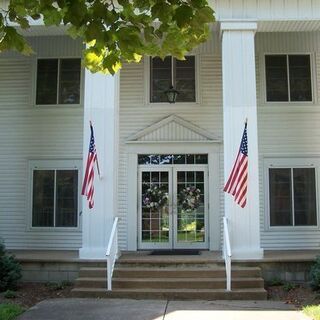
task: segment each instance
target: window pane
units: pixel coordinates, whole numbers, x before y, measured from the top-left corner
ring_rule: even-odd
[[[300,168],[298,169],[293,169],[294,185],[294,197],[295,219],[295,225],[317,225],[316,210],[316,196],[315,173],[315,168]]]
[[[38,59],[37,74],[37,87],[36,100],[36,104],[57,104],[57,86],[58,64],[58,59]]]
[[[269,176],[270,198],[270,226],[288,226],[292,225],[292,211],[291,188],[291,169],[269,169]]]
[[[310,55],[289,55],[289,67],[290,89],[290,95],[291,101],[312,101],[311,77],[310,60]]]
[[[187,60],[175,60],[175,64],[176,68],[175,73],[175,88],[179,93],[177,97],[177,102],[196,102],[195,85],[195,56],[188,56],[184,58]]]
[[[59,104],[80,104],[80,88],[81,66],[81,59],[62,59],[60,62],[60,66],[59,99]]]
[[[33,205],[32,222],[32,226],[37,227],[50,227],[54,226],[54,170],[35,170],[33,173]]]
[[[167,57],[163,60],[160,58],[156,57],[150,59],[151,71],[151,81],[150,91],[151,89],[150,96],[151,102],[167,102],[167,97],[164,92],[169,89],[172,83],[172,73],[171,71],[172,61],[171,57]]]
[[[58,170],[56,176],[56,227],[77,227],[78,205],[78,170]]]
[[[208,155],[204,154],[198,154],[200,155],[195,155],[195,160],[196,164],[208,164]]]
[[[266,79],[267,97],[267,101],[288,101],[288,90],[287,67],[287,59],[286,55],[268,55],[265,57],[266,71]]]

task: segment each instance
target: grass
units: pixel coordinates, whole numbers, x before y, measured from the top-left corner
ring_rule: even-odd
[[[24,310],[21,306],[13,304],[0,304],[0,319],[3,320],[12,320],[16,319],[17,316],[21,314]]]
[[[308,316],[312,318],[314,320],[320,320],[320,305],[308,305],[303,308],[303,312]]]

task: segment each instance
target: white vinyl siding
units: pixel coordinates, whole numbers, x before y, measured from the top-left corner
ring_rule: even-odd
[[[0,148],[0,235],[11,249],[78,249],[81,245],[81,231],[29,231],[27,227],[27,218],[30,213],[28,209],[28,161],[34,159],[82,159],[83,108],[34,108],[34,87],[31,81],[35,62],[34,57],[26,58],[14,53],[4,53],[0,60],[0,131],[1,135]],[[320,157],[320,106],[318,99],[320,92],[320,32],[300,33],[258,33],[255,38],[256,48],[258,123],[259,153],[260,157],[260,226],[262,247],[266,249],[319,249],[320,237],[320,230],[271,230],[265,227],[265,194],[264,159],[270,157]],[[158,108],[152,108],[146,103],[148,91],[146,85],[145,60],[138,64],[125,64],[120,74],[119,175],[118,195],[119,237],[120,249],[127,250],[127,231],[130,227],[127,218],[131,213],[128,203],[128,150],[125,142],[137,132],[170,115],[174,114],[196,125],[218,137],[223,137],[222,83],[220,41],[216,32],[210,40],[191,53],[199,56],[199,88],[198,92],[199,102],[197,106],[184,104],[173,105],[165,104]],[[313,102],[308,104],[298,102],[293,105],[273,103],[269,106],[265,101],[264,84],[263,56],[268,53],[287,54],[303,53],[312,55],[313,67]],[[74,57],[79,55],[83,44],[65,37],[39,37],[30,39],[38,57]],[[220,172],[209,173],[219,175],[221,190],[224,184],[223,167],[223,146],[220,145]],[[224,214],[224,195],[221,191],[219,203],[220,209],[216,214],[221,218]],[[163,145],[158,145],[165,153]]]
[[[260,214],[261,246],[266,249],[292,249],[301,248],[312,249],[317,248],[320,241],[320,232],[316,230],[267,230],[265,222],[265,204],[264,200],[265,182],[263,171],[263,157],[290,155],[294,157],[320,154],[320,106],[318,102],[320,71],[320,32],[300,33],[256,33],[257,94],[260,167]],[[199,107],[183,105],[164,105],[159,108],[150,108],[145,102],[148,91],[145,85],[144,63],[125,65],[121,72],[120,101],[120,147],[118,199],[119,215],[121,216],[119,237],[122,250],[127,248],[127,231],[130,227],[127,223],[127,215],[131,214],[127,201],[128,157],[125,141],[132,135],[171,114],[175,114],[218,136],[223,137],[222,82],[220,44],[218,37],[214,34],[212,39],[192,52],[199,55]],[[313,103],[298,102],[293,105],[273,103],[270,107],[265,101],[265,85],[263,65],[263,58],[266,53],[301,54],[311,54],[312,63],[313,91]],[[220,151],[220,173],[213,172],[209,174],[219,174],[221,190],[224,184],[223,167],[223,147]],[[224,214],[224,194],[220,192],[220,211],[217,213],[221,218]]]
[[[265,217],[266,213],[265,193],[267,189],[267,183],[264,173],[264,160],[270,158],[287,158],[291,159],[316,157],[320,157],[320,131],[319,127],[320,119],[319,89],[320,55],[320,32],[308,32],[293,33],[257,33],[256,39],[257,73],[258,125],[259,152],[260,158],[260,216],[261,244],[266,249],[318,249],[320,241],[320,232],[317,228],[273,229],[268,227]],[[314,100],[312,104],[304,102],[297,102],[293,104],[273,103],[271,105],[265,102],[264,88],[265,90],[263,63],[263,57],[265,53],[304,54],[310,54],[314,62],[313,78]],[[319,190],[317,194],[319,199]]]
[[[15,53],[6,53],[0,56],[0,131],[1,135],[0,144],[0,237],[4,238],[8,249],[78,249],[81,245],[81,230],[72,231],[66,230],[53,231],[43,230],[28,230],[28,218],[31,214],[29,207],[29,196],[28,192],[30,183],[28,161],[34,159],[42,159],[46,160],[57,159],[82,159],[82,146],[83,112],[82,108],[46,108],[42,109],[34,108],[33,99],[33,85],[34,63],[35,56],[28,57],[20,56]],[[52,55],[69,57],[80,56],[82,44],[66,37],[41,37],[29,39],[38,56],[47,57]]]
[[[127,250],[127,231],[130,225],[127,225],[127,215],[131,214],[127,196],[128,192],[128,154],[126,140],[141,130],[162,119],[170,115],[174,114],[186,120],[219,137],[222,137],[222,88],[221,57],[217,54],[212,54],[213,45],[209,43],[196,49],[196,53],[201,53],[199,57],[199,104],[196,109],[194,104],[188,105],[183,103],[174,105],[164,104],[160,107],[152,108],[145,101],[149,90],[144,86],[149,73],[145,72],[145,68],[146,58],[139,64],[125,64],[120,75],[120,127],[119,138],[120,140],[118,202],[118,214],[121,218],[119,226],[119,242],[122,250]],[[215,214],[223,216],[223,199],[221,193],[221,210]],[[165,152],[165,145],[159,145],[159,151]],[[223,153],[223,148],[220,144],[220,153]],[[213,50],[218,50],[215,46]]]

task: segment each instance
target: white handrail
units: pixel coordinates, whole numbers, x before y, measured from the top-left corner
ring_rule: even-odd
[[[107,263],[107,290],[110,291],[112,290],[112,277],[115,263],[118,256],[118,231],[117,229],[119,218],[115,216],[111,232],[109,239],[106,253]]]
[[[225,262],[226,272],[226,287],[227,291],[231,291],[231,255],[232,257],[231,249],[229,233],[228,224],[228,219],[225,217],[223,217],[224,232],[224,236],[223,253]]]

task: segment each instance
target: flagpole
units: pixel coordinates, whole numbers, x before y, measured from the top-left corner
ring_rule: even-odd
[[[97,170],[100,181],[102,178],[102,177],[100,173],[100,169],[99,165],[98,156],[96,159]]]

